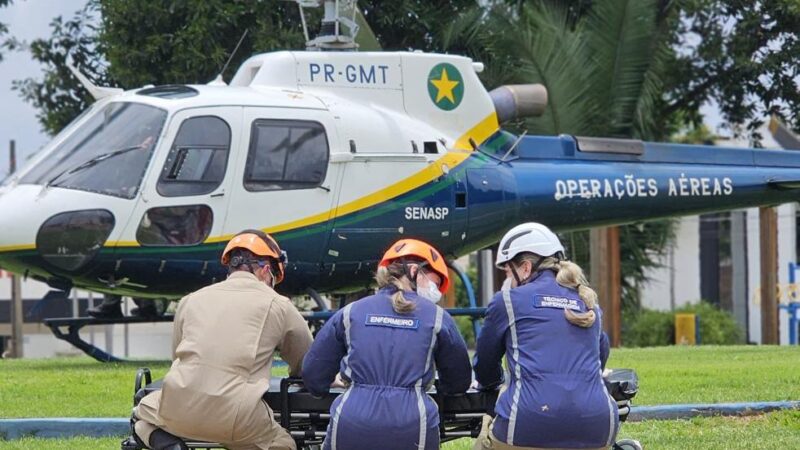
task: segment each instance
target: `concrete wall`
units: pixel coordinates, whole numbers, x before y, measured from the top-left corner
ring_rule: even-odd
[[[694,303],[700,300],[700,285],[699,216],[691,216],[679,219],[676,231],[676,238],[667,255],[659,260],[662,267],[646,271],[649,281],[642,286],[641,295],[643,306],[647,308],[666,311],[682,306],[688,303]]]

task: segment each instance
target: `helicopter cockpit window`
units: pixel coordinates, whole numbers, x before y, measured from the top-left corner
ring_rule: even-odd
[[[226,169],[231,138],[231,130],[225,121],[215,116],[204,116],[187,119],[182,123],[169,154],[157,186],[158,193],[167,197],[209,194],[216,189],[223,180]]]
[[[144,246],[188,246],[200,244],[206,240],[211,230],[213,222],[213,212],[207,205],[190,205],[186,206],[160,207],[149,209],[142,218],[136,233],[137,241]]]
[[[324,127],[319,122],[284,120],[256,120],[253,124],[245,174],[244,185],[248,191],[259,191],[285,189],[301,189],[318,187],[324,181],[327,169],[329,153],[328,143]]]
[[[81,190],[131,199],[136,195],[160,134],[167,115],[165,111],[151,106],[135,103],[114,102],[107,105],[92,115],[50,153],[27,172],[19,182],[23,184],[36,184]]]
[[[505,157],[509,150],[512,149],[517,139],[517,137],[510,133],[500,129],[491,136],[478,147],[479,150],[484,153],[488,153],[499,158]],[[509,156],[515,156],[513,151]]]

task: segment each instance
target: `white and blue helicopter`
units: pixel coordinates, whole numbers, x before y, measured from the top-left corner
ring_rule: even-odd
[[[227,240],[242,229],[259,228],[274,235],[288,254],[287,278],[280,288],[286,294],[304,293],[309,287],[321,292],[344,292],[369,286],[379,256],[392,241],[404,237],[424,238],[452,258],[491,245],[510,227],[522,221],[538,220],[559,231],[793,201],[800,186],[800,154],[791,152],[667,144],[567,136],[516,136],[500,128],[502,122],[544,111],[547,91],[537,85],[507,86],[488,92],[477,77],[484,65],[461,56],[415,52],[318,51],[353,49],[356,18],[327,0],[322,35],[309,43],[311,51],[284,51],[256,55],[245,61],[228,84],[219,78],[207,85],[152,86],[126,91],[95,86],[78,74],[97,101],[0,188],[0,266],[64,290],[75,288],[138,298],[173,299],[227,276],[218,257]],[[300,1],[300,8],[323,2]]]

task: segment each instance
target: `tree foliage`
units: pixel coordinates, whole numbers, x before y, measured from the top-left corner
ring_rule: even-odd
[[[665,80],[669,104],[661,113],[662,118],[677,112],[693,113],[692,119],[697,123],[702,119],[697,112],[702,104],[710,99],[716,101],[724,117],[734,131],[741,129],[758,143],[758,129],[771,114],[776,114],[797,131],[800,131],[800,3],[796,0],[768,0],[750,1],[728,0],[683,0],[680,4],[680,19],[671,34],[673,44],[680,50],[672,52]]]
[[[9,45],[5,38],[5,37],[8,32],[8,28],[6,24],[0,22],[0,63],[3,59],[3,55],[2,50],[7,49]],[[10,5],[12,2],[12,0],[0,0],[0,8]]]
[[[50,134],[55,134],[76,117],[94,101],[87,91],[82,88],[67,66],[69,60],[86,75],[98,84],[110,84],[104,61],[96,56],[99,50],[97,42],[96,11],[89,5],[78,11],[71,19],[65,21],[62,17],[56,17],[50,24],[53,33],[49,39],[38,39],[28,44],[11,39],[11,48],[29,50],[34,58],[44,66],[44,77],[41,81],[31,78],[15,81],[14,86],[37,110],[37,117],[45,130]]]

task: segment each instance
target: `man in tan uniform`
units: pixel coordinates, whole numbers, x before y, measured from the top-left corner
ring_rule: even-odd
[[[144,443],[157,450],[179,450],[187,447],[174,436],[221,443],[231,450],[296,449],[295,444],[289,434],[274,420],[272,411],[261,397],[268,390],[274,353],[277,349],[289,367],[291,375],[300,376],[302,359],[312,343],[312,336],[305,321],[289,300],[273,291],[273,286],[283,279],[285,258],[277,244],[268,234],[248,229],[231,239],[222,256],[222,263],[229,268],[229,278],[224,281],[199,290],[183,298],[177,307],[173,336],[173,364],[164,378],[162,389],[145,397],[134,411],[135,434]]]

